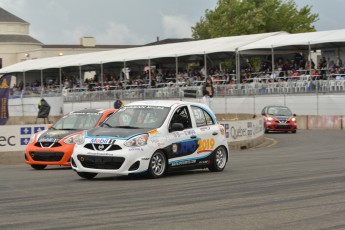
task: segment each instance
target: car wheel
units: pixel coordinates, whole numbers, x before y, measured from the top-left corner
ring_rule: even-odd
[[[149,177],[155,179],[153,178],[158,178],[164,175],[167,167],[167,163],[166,158],[163,152],[159,151],[156,151],[151,158],[149,165],[148,174]]]
[[[298,130],[293,130],[292,133],[296,133],[297,131]]]
[[[212,160],[211,165],[209,168],[210,171],[215,172],[223,171],[226,165],[227,161],[227,151],[224,146],[219,146],[221,147],[218,147],[212,157],[211,162]]]
[[[81,172],[77,172],[77,174],[81,177],[85,179],[88,179],[89,180],[94,178],[97,174],[98,173]]]
[[[46,168],[48,166],[46,165],[42,165],[34,164],[32,165],[31,166],[31,167],[37,170],[42,170]]]

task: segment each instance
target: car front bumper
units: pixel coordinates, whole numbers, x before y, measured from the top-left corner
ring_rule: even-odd
[[[58,147],[50,148],[44,148],[35,146],[34,143],[29,143],[25,151],[25,163],[32,165],[53,165],[70,166],[70,159],[74,148],[74,144],[70,145],[63,145]]]
[[[140,173],[147,171],[152,154],[153,150],[147,146],[142,147],[128,148],[124,148],[120,150],[103,152],[101,151],[94,151],[86,150],[82,146],[76,145],[72,157],[72,163],[71,165],[73,170],[78,172],[101,173],[105,173],[117,175],[126,175]]]

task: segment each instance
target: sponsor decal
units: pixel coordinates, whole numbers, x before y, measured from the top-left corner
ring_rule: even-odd
[[[176,154],[178,150],[178,148],[177,144],[173,144],[172,147],[172,152]]]
[[[158,133],[158,131],[159,130],[156,129],[152,130],[148,131],[148,132],[150,135],[154,135]]]
[[[189,131],[184,131],[184,134],[187,135],[192,135],[196,134],[195,130],[187,130]]]
[[[198,146],[199,146],[197,150],[198,152],[196,153],[208,152],[212,152],[215,146],[215,139],[213,138],[208,139],[198,140]]]
[[[183,160],[185,161],[180,161],[176,162],[176,161],[171,163],[171,166],[174,166],[172,167],[177,166],[181,166],[185,165],[194,164],[196,163],[196,160]]]
[[[177,131],[172,133],[175,138],[178,138],[185,135],[185,132],[184,131],[180,131],[180,132]]]
[[[204,160],[202,161],[197,162],[200,164],[210,164],[210,160]]]
[[[112,139],[104,138],[91,138],[90,143],[99,144],[109,144],[113,145],[114,144],[116,140]]]
[[[208,127],[200,127],[199,130],[202,131],[206,131],[210,130],[210,127],[206,126]]]
[[[146,161],[151,159],[149,158],[141,158],[141,160],[145,160]]]
[[[40,139],[39,137],[38,142],[57,142],[60,140],[53,138],[48,138],[50,137],[46,138],[48,137],[43,137],[41,138]]]
[[[249,128],[247,129],[252,128],[253,124],[252,122],[247,122],[247,128]]]
[[[134,147],[136,148],[130,148],[127,150],[132,151],[144,151],[144,149],[139,147]]]
[[[186,155],[192,154],[193,153],[197,150],[198,146],[197,141],[195,140],[191,141],[186,141],[177,143],[172,145],[172,150],[173,154]]]
[[[87,155],[102,156],[114,156],[110,153],[102,152],[95,152],[91,153],[89,152],[85,154],[87,154]]]
[[[225,133],[225,129],[223,125],[218,125],[218,126],[220,130],[221,135],[223,135],[224,137]]]

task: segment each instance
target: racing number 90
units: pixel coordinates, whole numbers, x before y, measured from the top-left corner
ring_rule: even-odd
[[[213,149],[215,145],[215,141],[212,137],[211,139],[207,139],[201,140],[198,141],[198,151],[209,150],[213,150]]]

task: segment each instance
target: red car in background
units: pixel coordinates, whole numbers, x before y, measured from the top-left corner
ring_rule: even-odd
[[[297,131],[296,114],[293,114],[289,108],[285,106],[268,106],[264,107],[261,113],[265,119],[264,123],[265,129],[265,133],[267,133],[271,131],[280,131],[296,133]]]
[[[70,160],[76,141],[76,137],[84,131],[98,126],[108,117],[116,111],[115,109],[85,109],[77,111],[71,112],[63,116],[59,120],[46,130],[38,132],[32,135],[25,151],[25,163],[29,164],[33,169],[41,170],[47,167],[47,165],[71,166]]]

